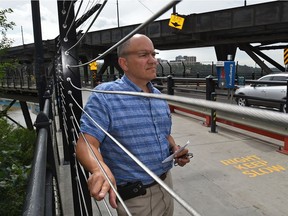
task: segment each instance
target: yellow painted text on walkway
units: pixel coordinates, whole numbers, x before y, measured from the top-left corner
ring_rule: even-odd
[[[286,170],[283,166],[279,165],[269,165],[268,162],[255,155],[248,155],[250,156],[240,157],[234,158],[220,161],[221,163],[227,166],[231,165],[232,166],[238,170],[242,172],[242,174],[246,175],[250,177],[254,177],[261,176],[277,172],[285,171]]]

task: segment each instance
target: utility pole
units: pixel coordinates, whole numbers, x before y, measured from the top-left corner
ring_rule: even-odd
[[[21,29],[22,43],[23,47],[24,45],[24,38],[23,31],[23,27],[21,25]]]
[[[36,85],[38,90],[40,111],[42,111],[44,107],[45,101],[44,95],[46,90],[46,81],[44,65],[44,56],[43,52],[42,35],[40,9],[39,4],[39,0],[31,0],[32,15],[33,25],[34,40],[35,52],[35,69]]]
[[[118,27],[120,27],[119,20],[119,7],[118,0],[116,0],[117,12],[117,19]]]

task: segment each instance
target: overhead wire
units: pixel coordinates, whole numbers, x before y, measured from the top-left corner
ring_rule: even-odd
[[[138,1],[139,3],[149,11],[153,14],[155,13],[142,2],[139,0]]]

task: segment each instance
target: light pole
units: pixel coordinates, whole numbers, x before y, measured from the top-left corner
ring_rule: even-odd
[[[118,0],[116,0],[117,12],[117,21],[118,27],[120,27],[119,20],[119,11]]]

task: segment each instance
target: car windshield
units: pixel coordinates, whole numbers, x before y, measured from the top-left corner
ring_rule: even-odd
[[[288,75],[287,77],[285,76],[273,76],[272,79],[274,81],[285,81],[288,79]]]

